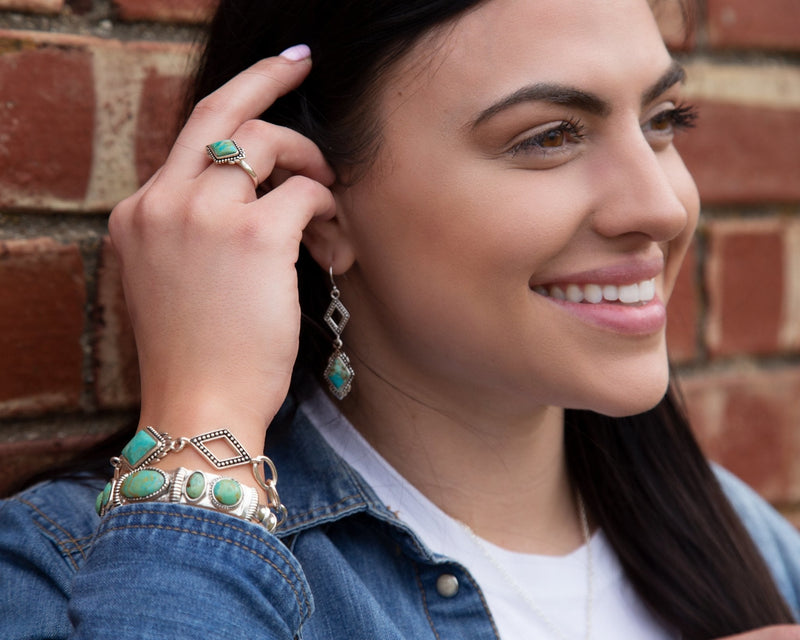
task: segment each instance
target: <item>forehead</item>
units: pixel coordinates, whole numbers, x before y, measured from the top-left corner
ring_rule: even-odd
[[[383,115],[387,116],[400,110],[418,108],[430,116],[431,109],[456,118],[468,118],[500,95],[510,93],[527,84],[542,82],[570,85],[602,95],[638,92],[651,83],[669,66],[671,59],[663,43],[647,0],[487,0],[419,42],[397,65],[387,80],[383,97]]]

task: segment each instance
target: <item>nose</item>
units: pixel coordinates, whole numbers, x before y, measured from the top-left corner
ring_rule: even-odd
[[[631,125],[629,135],[617,137],[610,145],[606,145],[598,160],[599,170],[595,175],[601,197],[592,219],[593,227],[597,233],[610,238],[625,236],[642,235],[655,242],[668,242],[683,232],[691,222],[697,198],[696,188],[678,153],[672,145],[653,149],[636,122],[635,131]]]

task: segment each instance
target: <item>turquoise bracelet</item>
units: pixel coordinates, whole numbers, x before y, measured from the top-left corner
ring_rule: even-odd
[[[113,509],[124,504],[152,501],[192,505],[221,512],[260,524],[272,533],[285,519],[288,511],[281,502],[277,490],[277,471],[271,460],[263,455],[252,458],[227,429],[220,429],[191,438],[175,439],[149,426],[139,432],[124,448],[120,456],[110,459],[115,474],[97,498],[95,507],[98,515],[103,516]],[[253,477],[266,494],[267,503],[260,503],[258,489],[241,484],[238,480],[198,470],[191,470],[181,467],[170,472],[149,465],[166,457],[169,453],[181,451],[187,444],[195,448],[218,469],[247,464],[251,465]],[[238,455],[221,459],[208,449],[206,442],[224,438]],[[258,469],[263,466],[270,470],[270,477],[262,476]]]
[[[278,518],[270,509],[268,505],[259,503],[258,491],[254,488],[243,485],[237,480],[197,470],[191,470],[181,467],[172,471],[167,471],[153,467],[143,467],[111,480],[98,497],[96,505],[99,515],[103,516],[114,508],[125,504],[143,502],[161,502],[187,504],[224,513],[262,525],[272,532],[278,527]]]

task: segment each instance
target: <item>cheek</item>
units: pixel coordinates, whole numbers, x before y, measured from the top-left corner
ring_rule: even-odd
[[[427,278],[454,274],[485,282],[487,278],[500,280],[512,274],[528,279],[540,265],[559,253],[572,242],[584,219],[580,184],[571,175],[537,174],[525,170],[496,169],[483,161],[459,165],[420,163],[413,170],[395,171],[393,177],[358,202],[357,233],[365,257],[379,248],[381,261],[414,258],[412,268],[423,272],[430,268]]]

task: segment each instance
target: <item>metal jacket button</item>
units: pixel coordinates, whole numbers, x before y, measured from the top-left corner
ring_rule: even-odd
[[[436,584],[436,588],[439,595],[445,598],[452,598],[458,593],[459,587],[459,583],[457,577],[448,573],[444,573],[438,577]]]

